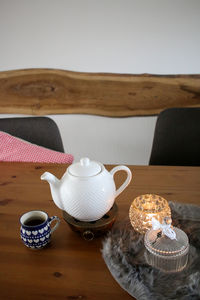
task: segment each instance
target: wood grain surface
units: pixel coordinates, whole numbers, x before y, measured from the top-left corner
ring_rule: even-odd
[[[48,184],[40,180],[41,173],[48,170],[60,178],[66,169],[67,165],[22,163],[0,163],[0,168],[0,284],[0,299],[38,299],[99,300],[106,299],[125,300],[134,299],[123,290],[113,278],[102,259],[101,250],[103,237],[89,242],[84,240],[76,233],[71,230],[62,218],[62,212],[56,207],[52,201]],[[130,166],[133,176],[131,183],[127,188],[116,200],[119,210],[119,214],[116,222],[128,217],[129,206],[136,196],[147,193],[156,193],[170,200],[200,205],[200,167],[186,167]],[[61,217],[61,223],[58,229],[53,233],[51,244],[43,250],[31,250],[25,247],[21,241],[19,234],[19,216],[28,210],[40,209],[46,211],[50,216],[55,215]],[[125,174],[122,172],[117,174],[115,178],[117,186],[123,181]],[[105,166],[110,170],[112,166]]]
[[[139,75],[125,74],[81,73],[55,69],[25,69],[27,70],[4,71],[0,73],[0,113],[40,115],[53,114],[89,114],[116,117],[120,117],[142,115],[151,115],[158,114],[161,110],[171,107],[184,107],[188,106],[193,107],[200,106],[200,75],[159,75],[143,74]]]

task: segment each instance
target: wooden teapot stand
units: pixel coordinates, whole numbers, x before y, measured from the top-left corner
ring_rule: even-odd
[[[85,240],[90,241],[94,239],[96,237],[98,237],[104,234],[109,230],[110,230],[116,219],[118,208],[116,204],[114,203],[113,207],[100,219],[95,221],[90,222],[86,222],[80,221],[76,219],[70,215],[65,211],[63,211],[63,218],[73,231],[78,232]]]

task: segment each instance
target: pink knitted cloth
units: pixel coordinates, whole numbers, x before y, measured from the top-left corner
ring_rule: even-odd
[[[74,159],[72,154],[67,154],[51,150],[25,141],[8,134],[4,132],[0,131],[0,161],[19,162],[33,162],[56,163],[72,163]]]

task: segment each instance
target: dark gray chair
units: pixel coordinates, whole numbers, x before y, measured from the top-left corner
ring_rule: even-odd
[[[0,119],[0,130],[27,141],[31,143],[36,144],[55,151],[64,152],[63,144],[59,130],[57,124],[51,119],[47,117],[22,117],[18,118],[6,118]]]
[[[149,164],[152,165],[163,165],[186,166],[200,166],[200,108],[171,108],[163,111],[159,114],[156,125],[154,135],[153,144]]]

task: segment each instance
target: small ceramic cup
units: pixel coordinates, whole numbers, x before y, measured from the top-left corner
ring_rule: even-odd
[[[49,217],[47,213],[43,211],[39,210],[33,210],[35,211],[30,211],[23,214],[20,219],[21,226],[20,231],[21,238],[24,244],[28,247],[34,249],[38,249],[42,248],[48,244],[50,240],[51,236],[51,234],[58,226],[60,222],[60,220],[57,216]],[[55,219],[57,222],[53,228],[50,227],[51,224]]]

